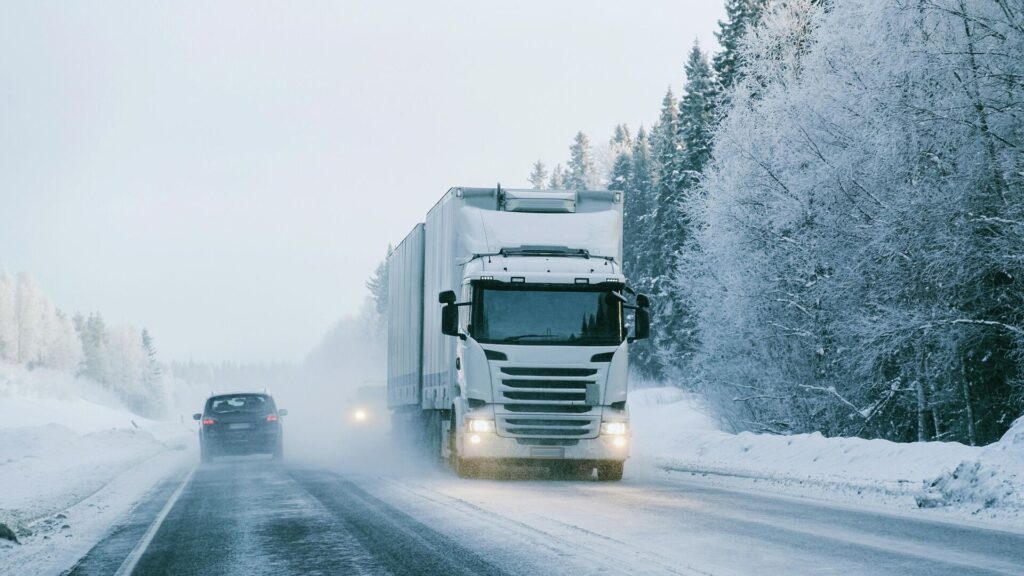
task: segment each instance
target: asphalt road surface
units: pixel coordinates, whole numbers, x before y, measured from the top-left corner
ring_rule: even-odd
[[[1024,574],[1024,533],[1007,532],[723,488],[681,478],[629,478],[620,483],[538,480],[461,480],[445,472],[384,476],[338,472],[313,467],[283,466],[268,460],[238,459],[199,467],[168,480],[69,572],[72,576],[126,574],[146,575],[367,574],[572,574],[833,574],[847,576],[861,574]]]

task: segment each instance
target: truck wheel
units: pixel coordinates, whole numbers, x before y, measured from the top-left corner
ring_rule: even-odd
[[[447,442],[448,440],[449,455],[448,462],[450,467],[456,474],[459,478],[470,478],[477,475],[477,468],[475,464],[468,462],[459,455],[457,449],[457,433],[455,415],[455,411],[452,409]]]
[[[622,479],[624,468],[624,462],[605,462],[597,465],[598,477],[598,481],[619,481]]]
[[[456,455],[454,469],[458,477],[463,478],[476,478],[479,474],[479,469],[475,462],[468,461]]]

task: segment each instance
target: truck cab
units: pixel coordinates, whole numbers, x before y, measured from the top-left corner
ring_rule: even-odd
[[[428,412],[425,435],[436,434],[439,451],[459,474],[473,474],[481,464],[517,462],[552,464],[588,472],[596,469],[599,479],[619,480],[629,454],[628,395],[628,342],[649,335],[649,317],[645,295],[632,295],[621,269],[621,193],[605,191],[524,191],[498,189],[452,189],[430,213],[422,229],[423,277],[421,386],[418,392],[419,408]],[[396,260],[400,274],[415,273],[414,267]],[[395,268],[391,270],[392,288],[396,287]],[[416,310],[416,305],[399,306],[400,310]]]

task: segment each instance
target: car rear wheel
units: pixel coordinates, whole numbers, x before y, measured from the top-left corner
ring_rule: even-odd
[[[284,459],[283,442],[279,442],[274,449],[272,453],[272,458],[275,460],[280,461]]]
[[[204,463],[209,463],[213,461],[213,456],[211,450],[207,448],[204,444],[201,444],[201,448],[200,452],[201,462]]]

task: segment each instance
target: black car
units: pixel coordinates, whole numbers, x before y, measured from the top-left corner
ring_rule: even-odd
[[[277,408],[271,395],[256,393],[235,393],[211,396],[206,402],[203,413],[193,415],[194,419],[200,422],[200,445],[202,462],[210,462],[215,456],[239,454],[268,453],[275,459],[283,459],[283,435],[281,418],[287,414],[287,410]]]

